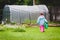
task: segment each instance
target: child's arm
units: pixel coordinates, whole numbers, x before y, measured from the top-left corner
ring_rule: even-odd
[[[45,22],[48,23],[48,22],[45,18]]]

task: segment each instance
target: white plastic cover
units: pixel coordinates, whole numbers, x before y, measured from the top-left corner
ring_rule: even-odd
[[[31,21],[32,20],[37,20],[37,18],[41,12],[46,13],[48,13],[49,12],[47,7],[45,6],[47,5],[35,5],[31,6],[23,5],[5,5],[3,13],[3,19],[6,20],[6,19],[10,20],[10,22],[23,23],[25,21],[23,20],[27,20],[26,19]],[[7,18],[7,16],[8,16],[8,17]]]

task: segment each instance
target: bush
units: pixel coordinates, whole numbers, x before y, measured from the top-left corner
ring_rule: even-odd
[[[17,23],[15,22],[11,22],[12,25],[15,25]]]
[[[23,26],[25,26],[27,28],[31,27],[31,26],[27,24],[23,24]]]
[[[25,27],[26,26],[22,25],[20,26],[13,31],[18,32],[25,32],[26,30],[25,31]]]
[[[1,24],[0,27],[0,31],[3,31],[7,30],[6,26],[5,26]]]

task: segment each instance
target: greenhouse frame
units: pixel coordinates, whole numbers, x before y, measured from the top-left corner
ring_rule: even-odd
[[[40,16],[40,12],[44,12],[45,16],[47,19],[48,21],[49,19],[49,13],[48,9],[46,5],[35,5],[31,6],[23,5],[5,5],[3,11],[3,20],[1,20],[5,23],[10,22],[11,23],[15,23],[19,24],[24,23],[36,23],[37,18]]]

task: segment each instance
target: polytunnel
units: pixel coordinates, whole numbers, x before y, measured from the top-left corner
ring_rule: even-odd
[[[5,5],[3,11],[3,20],[2,20],[5,24],[6,22],[15,23],[20,23],[18,24],[23,23],[36,23],[36,21],[38,17],[40,14],[40,12],[44,12],[45,14],[45,18],[48,13],[48,9],[46,5],[36,5],[32,6],[22,5]],[[47,18],[49,16],[48,14]]]

